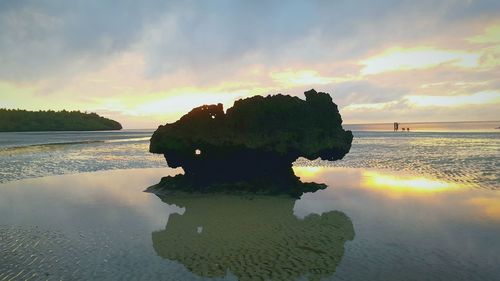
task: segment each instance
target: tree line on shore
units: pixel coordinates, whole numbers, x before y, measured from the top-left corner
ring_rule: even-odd
[[[57,111],[50,110],[42,111],[32,111],[17,109],[0,109],[0,132],[31,131],[79,131],[102,130],[119,130],[123,128],[119,122],[100,116],[95,113],[89,113],[77,111],[65,111],[67,110]]]

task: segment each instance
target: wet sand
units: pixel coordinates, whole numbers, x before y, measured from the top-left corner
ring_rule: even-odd
[[[301,278],[337,280],[495,280],[500,274],[497,262],[500,258],[500,192],[472,188],[465,183],[450,182],[409,173],[401,174],[380,170],[309,167],[296,167],[295,172],[302,180],[328,184],[327,189],[305,194],[299,200],[283,197],[208,195],[161,197],[143,191],[160,180],[162,176],[173,175],[181,171],[168,169],[140,169],[107,171],[21,180],[0,184],[0,280],[33,280],[86,279],[196,280],[212,277],[216,280],[284,280]]]

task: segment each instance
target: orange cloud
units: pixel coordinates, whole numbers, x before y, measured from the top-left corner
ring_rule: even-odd
[[[464,95],[442,96],[416,96],[406,96],[405,99],[413,106],[417,106],[426,107],[430,106],[437,107],[454,107],[468,105],[472,105],[491,104],[500,103],[500,92],[494,91],[489,92],[481,92],[470,95]]]
[[[463,51],[453,50],[444,50],[431,47],[421,47],[407,48],[395,47],[386,50],[380,54],[360,61],[359,64],[364,66],[361,70],[361,75],[370,75],[394,71],[400,71],[418,69],[429,69],[444,64],[449,64],[457,67],[466,68],[473,68],[479,65],[480,54]]]

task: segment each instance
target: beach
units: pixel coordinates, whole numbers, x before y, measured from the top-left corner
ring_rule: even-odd
[[[442,132],[426,131],[401,132],[379,131],[379,125],[365,127],[374,131],[353,131],[354,138],[351,150],[342,160],[333,162],[317,160],[311,161],[299,158],[296,162],[295,166],[365,168],[386,169],[390,171],[402,171],[430,176],[449,181],[462,182],[474,187],[492,189],[500,189],[500,176],[497,172],[500,168],[500,157],[498,153],[500,146],[500,132],[492,131],[480,132],[477,128],[484,128],[485,124],[478,123],[475,129],[465,124],[462,131],[450,131],[444,128]],[[0,133],[0,183],[26,178],[117,169],[167,167],[162,155],[148,153],[149,141],[153,130],[125,130],[117,132],[43,132],[21,133]],[[430,127],[443,127],[443,123],[437,123]],[[489,122],[485,122],[489,128],[494,125]],[[454,129],[458,126],[453,122]]]
[[[225,1],[27,1],[1,0],[0,5],[0,241],[0,281],[35,280],[123,280],[326,281],[500,281],[500,1]]]
[[[395,132],[355,131],[351,152],[342,160],[334,162],[299,159],[294,164],[294,172],[304,182],[326,183],[326,189],[304,194],[298,199],[282,196],[216,194],[158,195],[144,191],[165,176],[182,173],[182,169],[168,169],[162,156],[147,153],[151,129],[116,132],[3,133],[0,154],[0,234],[0,280],[59,279],[84,280],[92,279],[109,280],[135,279],[148,280],[199,280],[209,278],[217,280],[300,280],[304,279],[343,280],[494,280],[500,273],[497,263],[500,251],[500,183],[498,174],[500,138],[496,132]]]

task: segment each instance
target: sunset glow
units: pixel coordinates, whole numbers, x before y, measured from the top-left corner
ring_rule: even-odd
[[[472,105],[491,104],[500,103],[500,92],[482,92],[469,95],[445,96],[410,96],[406,97],[409,103],[416,106],[423,106],[446,107],[452,107],[468,105]]]
[[[37,4],[13,5],[4,7],[0,16],[2,62],[0,66],[0,107],[36,110],[78,110],[95,112],[121,122],[125,128],[153,128],[160,124],[173,121],[194,107],[204,104],[223,103],[227,109],[235,100],[251,96],[282,93],[300,97],[307,89],[329,92],[339,107],[345,123],[362,123],[404,121],[429,121],[498,120],[500,61],[500,24],[495,8],[472,1],[455,2],[450,0],[438,5],[413,4],[395,6],[385,2],[357,6],[359,11],[351,9],[347,3],[292,3],[286,7],[255,3],[243,9],[236,3],[223,8],[214,5],[170,4],[166,7],[155,2],[118,5],[110,10],[91,3],[83,4],[81,13],[65,6],[58,12],[52,12],[51,5]],[[92,27],[89,22],[103,23],[98,28]],[[443,14],[449,15],[454,21],[443,19]],[[411,18],[396,16],[411,13]]]
[[[325,170],[323,167],[313,166],[298,166],[293,168],[295,174],[303,181],[313,180],[313,179],[317,177],[318,173],[320,173]]]
[[[393,71],[400,71],[420,69],[427,69],[446,64],[453,66],[465,68],[473,68],[478,66],[478,62],[480,55],[461,51],[447,50],[441,50],[428,47],[412,48],[407,49],[396,47],[388,50],[377,56],[364,60],[360,61],[360,64],[365,66],[360,72],[365,75],[376,74]]]
[[[477,207],[481,210],[482,214],[488,217],[496,220],[500,220],[500,196],[495,196],[497,197],[478,197],[468,200],[468,203],[473,206]]]
[[[401,194],[408,194],[431,193],[448,191],[459,190],[461,186],[456,183],[448,182],[440,180],[428,178],[421,176],[402,176],[387,174],[371,171],[365,171],[363,174],[363,186],[373,189],[384,191],[394,195]]]
[[[294,71],[290,71],[275,73],[270,73],[273,80],[282,85],[286,87],[289,87],[305,85],[316,85],[329,84],[333,82],[333,78],[325,77],[320,76],[316,71],[308,70],[299,71],[295,72]]]
[[[0,280],[374,280],[498,280],[500,270],[500,127],[500,0],[338,1],[312,0],[198,0],[194,1],[152,0],[130,1],[102,0],[0,0],[0,249]]]

